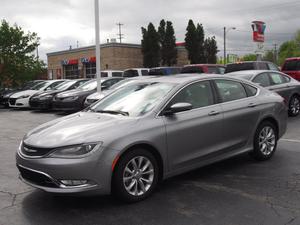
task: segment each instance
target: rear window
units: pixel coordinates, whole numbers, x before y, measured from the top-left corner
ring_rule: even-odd
[[[218,73],[220,73],[217,67],[215,67],[209,66],[208,69],[208,73],[220,74]]]
[[[290,60],[286,61],[282,69],[282,71],[296,71],[300,70],[300,61],[298,60]]]
[[[252,62],[247,62],[243,63],[229,64],[226,66],[225,73],[228,73],[237,71],[250,70],[254,70],[255,68],[254,63]]]
[[[165,70],[163,69],[150,69],[149,74],[150,75],[167,75]]]
[[[187,73],[204,73],[204,72],[202,68],[198,66],[185,66],[187,67],[183,67],[181,71],[182,74]]]
[[[139,76],[138,71],[136,70],[126,70],[125,72],[124,70],[123,77],[134,77]]]
[[[149,74],[148,70],[141,70],[141,73],[144,77],[144,75],[148,75]]]
[[[122,72],[112,72],[112,77],[122,77]]]

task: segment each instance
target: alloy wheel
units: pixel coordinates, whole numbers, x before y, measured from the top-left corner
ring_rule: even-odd
[[[276,136],[274,131],[272,127],[268,126],[265,126],[261,131],[259,135],[259,148],[262,154],[266,156],[270,155],[274,150],[275,149],[276,141]]]
[[[154,179],[154,169],[153,165],[149,159],[144,156],[137,156],[130,160],[127,164],[124,170],[123,175],[123,183],[125,188],[128,193],[134,196],[140,196],[146,193],[151,187],[153,183]]]
[[[296,97],[294,97],[291,102],[290,109],[291,113],[294,115],[295,115],[299,114],[300,110],[300,102],[298,98]]]

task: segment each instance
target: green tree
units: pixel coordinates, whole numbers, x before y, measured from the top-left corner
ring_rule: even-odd
[[[299,57],[300,55],[300,49],[299,45],[296,40],[293,40],[285,42],[280,46],[279,51],[279,65],[282,65],[284,62],[286,58],[293,57]]]
[[[204,41],[205,37],[204,30],[202,24],[197,24],[196,33],[197,37],[198,51],[198,60],[197,58],[198,63],[204,63],[208,60],[205,57]]]
[[[154,26],[151,22],[149,24],[147,28],[142,27],[142,34],[143,38],[141,42],[142,48],[143,59],[143,63],[145,67],[156,67],[160,65],[160,52],[159,35]]]
[[[204,56],[203,56],[205,61],[201,61],[204,63],[209,63],[213,64],[217,63],[217,54],[218,52],[217,43],[214,36],[212,38],[208,37],[204,42]]]
[[[199,48],[197,31],[194,23],[193,20],[189,20],[188,25],[186,29],[185,42],[185,47],[188,53],[188,59],[189,59],[191,64],[194,64],[199,62]]]
[[[22,28],[16,25],[10,26],[8,22],[2,19],[0,27],[0,58],[3,64],[0,73],[0,83],[8,82],[13,84],[11,85],[19,85],[25,81],[34,79],[43,71],[44,67],[44,63],[36,58],[33,53],[39,45],[39,38],[36,33],[30,33],[32,32],[25,33]]]
[[[274,52],[275,51],[269,50],[267,51],[266,51],[263,57],[264,62],[265,61],[269,61],[274,63],[277,64]]]
[[[241,56],[241,61],[256,61],[257,56],[255,55],[257,54],[248,54],[244,55],[242,58]]]
[[[173,23],[169,21],[168,20],[166,24],[164,20],[162,20],[158,29],[158,33],[160,37],[161,53],[161,65],[165,65],[169,66],[173,65],[177,63],[177,56],[176,41],[174,29],[172,24]]]

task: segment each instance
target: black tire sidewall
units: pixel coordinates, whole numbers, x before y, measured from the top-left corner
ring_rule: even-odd
[[[297,98],[300,103],[300,98],[298,96],[294,95],[293,95],[290,100],[289,103],[289,107],[288,112],[289,116],[294,117],[298,116],[300,112],[299,112],[296,114],[292,113],[291,109],[291,105],[295,98]]]
[[[158,174],[159,176],[159,169],[157,161],[153,154],[148,150],[144,149],[133,149],[121,156],[115,167],[112,179],[112,193],[118,198],[123,201],[131,203],[131,202],[135,202],[140,201],[148,197],[153,191],[157,185],[159,179]],[[129,161],[138,156],[143,156],[150,160],[153,166],[154,170],[154,177],[152,185],[146,193],[140,196],[134,196],[128,193],[125,188],[123,182],[123,173],[126,166]]]
[[[278,133],[275,125],[272,123],[268,121],[263,121],[258,127],[255,133],[254,138],[254,145],[253,154],[254,158],[261,161],[270,159],[273,155],[275,152],[277,147],[278,137]],[[270,127],[273,129],[275,136],[275,144],[274,149],[270,155],[265,155],[260,151],[259,144],[259,136],[264,127]]]

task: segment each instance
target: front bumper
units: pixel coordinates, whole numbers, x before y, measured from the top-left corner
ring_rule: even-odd
[[[20,173],[20,179],[25,183],[33,187],[52,193],[70,194],[74,193],[103,194],[110,194],[111,190],[111,178],[112,172],[111,167],[113,160],[118,154],[116,151],[105,151],[101,148],[89,156],[82,158],[67,159],[59,158],[41,157],[43,158],[29,158],[25,157],[18,152],[16,155],[16,163]],[[85,180],[88,182],[82,185],[67,186],[62,183],[62,180]]]
[[[80,98],[73,101],[68,101],[56,99],[55,98],[52,102],[52,109],[56,110],[69,111],[79,111],[83,109],[83,100]]]
[[[18,108],[29,108],[29,98],[9,98],[8,104],[9,102],[9,107]]]
[[[36,109],[51,109],[52,107],[52,99],[43,100],[31,98],[29,101],[29,104],[31,108]]]

